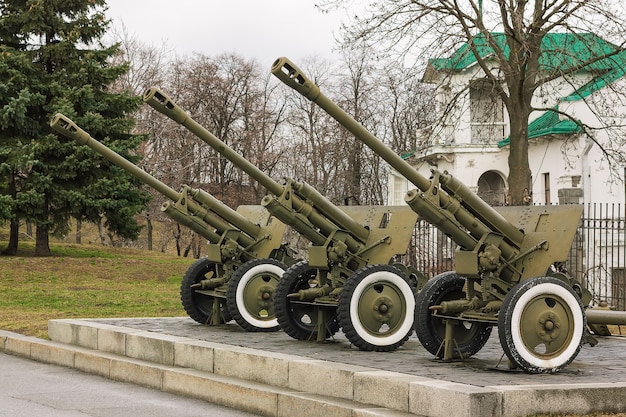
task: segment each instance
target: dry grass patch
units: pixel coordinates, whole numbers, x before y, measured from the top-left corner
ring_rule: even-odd
[[[186,315],[179,300],[179,284],[184,273],[194,260],[159,253],[132,249],[109,248],[93,245],[76,245],[54,244],[52,248],[54,257],[34,257],[32,247],[28,245],[21,247],[18,256],[0,256],[0,329],[43,338],[47,337],[47,323],[49,319],[88,317],[149,317]]]

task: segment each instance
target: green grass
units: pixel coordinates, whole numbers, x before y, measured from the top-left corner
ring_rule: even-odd
[[[56,318],[139,317],[186,316],[179,299],[179,286],[184,273],[194,260],[163,254],[159,252],[114,248],[92,245],[51,244],[53,257],[33,257],[33,244],[26,243],[21,245],[17,256],[0,256],[0,329],[47,339],[47,321]],[[0,242],[0,248],[6,246],[5,242]]]

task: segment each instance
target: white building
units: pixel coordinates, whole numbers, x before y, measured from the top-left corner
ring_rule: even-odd
[[[532,113],[529,128],[529,158],[532,175],[532,202],[539,204],[570,203],[623,203],[625,198],[623,165],[613,163],[611,170],[600,144],[617,143],[615,138],[626,138],[622,125],[626,125],[626,53],[621,53],[611,58],[602,60],[569,76],[557,78],[537,90],[533,105],[544,110]],[[441,59],[431,59],[422,81],[436,85],[436,115],[448,114],[446,121],[427,130],[429,147],[403,155],[422,174],[429,178],[431,168],[447,171],[462,181],[491,205],[505,205],[507,200],[508,154],[508,116],[500,98],[494,94],[469,48],[465,44],[449,57]],[[616,47],[591,34],[548,34],[544,42],[558,46],[558,53],[546,54],[543,65],[570,65],[579,57]],[[393,205],[403,204],[406,191],[415,187],[396,172],[391,171],[389,179],[388,204]],[[577,123],[559,113],[565,113],[589,128],[592,138],[585,134]],[[493,53],[487,48],[482,48],[486,59]],[[568,54],[564,55],[562,45],[566,45]],[[495,58],[491,67],[497,69]]]
[[[532,105],[543,110],[533,112],[529,121],[529,162],[532,175],[532,202],[536,204],[585,203],[585,213],[572,253],[576,257],[568,262],[569,271],[592,291],[597,302],[605,301],[621,310],[626,310],[626,218],[624,204],[626,196],[624,182],[626,160],[619,150],[626,148],[626,51],[612,57],[600,60],[566,77],[557,77],[536,91]],[[495,206],[507,204],[508,185],[509,125],[505,107],[487,80],[468,47],[464,45],[448,58],[432,59],[423,77],[423,82],[432,83],[436,86],[436,104],[433,110],[436,116],[448,115],[444,121],[422,132],[429,146],[402,155],[423,175],[430,178],[430,169],[448,172],[465,183],[488,203]],[[552,70],[589,59],[591,55],[619,48],[591,34],[549,34],[544,42],[551,44],[557,53],[542,55],[542,63]],[[389,177],[389,205],[403,204],[406,191],[416,188],[393,170]],[[481,56],[488,60],[492,52],[487,46],[481,50]],[[612,152],[610,165],[604,150]],[[497,74],[497,61],[491,60],[492,67]],[[580,125],[587,126],[585,133]]]

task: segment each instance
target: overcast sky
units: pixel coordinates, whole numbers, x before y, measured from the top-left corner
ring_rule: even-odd
[[[285,56],[296,62],[304,57],[319,56],[325,58],[333,58],[334,37],[338,34],[341,22],[348,19],[347,10],[324,14],[314,7],[317,0],[108,0],[108,15],[114,28],[121,28],[123,24],[130,35],[147,45],[159,46],[163,41],[178,55],[187,55],[197,52],[210,56],[218,55],[225,52],[234,52],[247,59],[254,58],[261,64],[269,67],[276,58]]]

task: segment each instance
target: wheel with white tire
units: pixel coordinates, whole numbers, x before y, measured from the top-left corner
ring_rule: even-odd
[[[415,329],[417,337],[424,348],[432,354],[441,359],[445,357],[445,350],[442,348],[445,340],[447,323],[446,319],[433,313],[432,307],[440,304],[445,301],[463,300],[467,297],[464,291],[465,278],[452,271],[448,271],[431,278],[422,288],[416,297],[415,318]],[[488,324],[474,321],[461,321],[451,329],[452,342],[452,359],[457,359],[470,357],[482,349],[490,337],[492,330],[492,326]]]
[[[274,295],[277,284],[287,267],[283,263],[271,258],[264,259],[254,259],[243,264],[234,272],[228,282],[227,299],[227,305],[231,316],[242,328],[248,331],[261,332],[276,331],[280,329],[274,310]]]
[[[347,280],[341,291],[338,300],[338,319],[344,333],[350,342],[361,350],[370,351],[392,351],[401,346],[409,337],[413,330],[413,326],[415,302],[415,290],[405,275],[398,269],[390,265],[369,265],[354,272]]]
[[[579,298],[570,286],[562,280],[552,277],[537,277],[522,281],[510,290],[505,299],[500,311],[498,327],[501,346],[511,362],[518,367],[528,373],[552,373],[564,368],[576,357],[582,347],[586,325],[586,319],[583,306]]]
[[[228,322],[232,319],[226,305],[226,298],[218,297],[212,295],[208,295],[202,291],[194,289],[194,285],[198,284],[205,279],[215,278],[224,273],[219,264],[210,261],[205,257],[197,260],[189,267],[183,277],[180,288],[180,294],[182,305],[190,317],[199,323],[215,325]]]
[[[317,275],[317,269],[312,267],[305,261],[300,261],[287,269],[280,280],[277,286],[274,300],[276,316],[281,329],[292,338],[299,340],[318,340],[318,329],[324,328],[324,339],[328,338],[335,334],[339,329],[335,313],[324,315],[319,313],[319,307],[315,306],[313,302],[303,302],[290,298],[290,294],[297,293],[301,290],[311,289],[311,283]],[[326,322],[321,323],[320,318]]]

